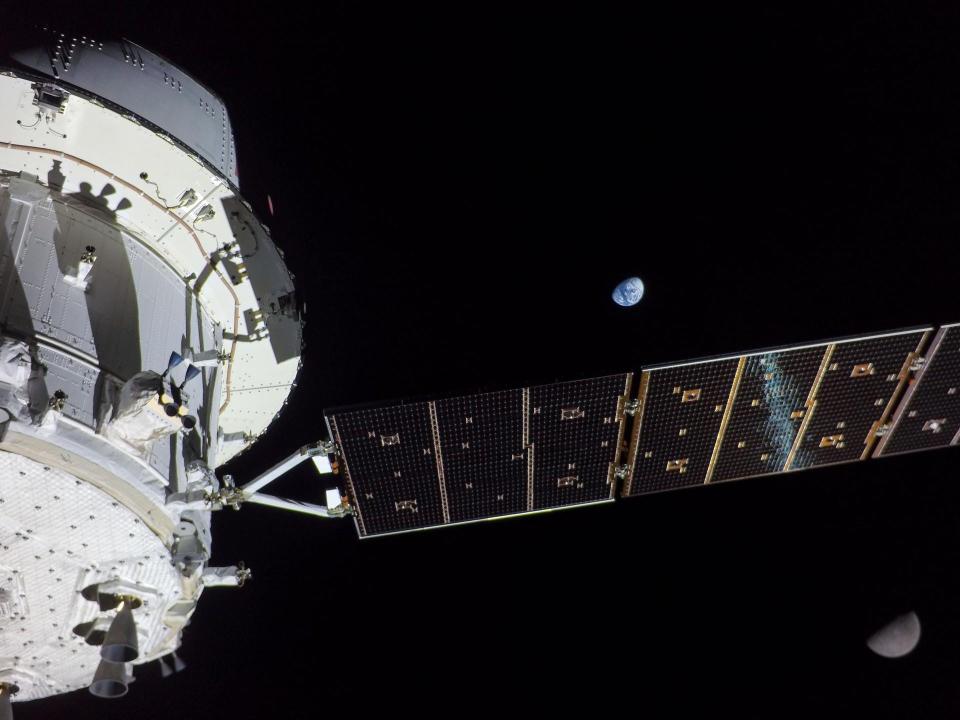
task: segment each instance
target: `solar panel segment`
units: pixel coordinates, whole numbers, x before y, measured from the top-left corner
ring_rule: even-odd
[[[921,349],[930,329],[922,328],[763,351],[643,369],[641,403],[635,422],[627,477],[622,494],[626,496],[868,458],[878,428],[886,422],[909,377],[911,361]]]
[[[615,493],[615,469],[620,457],[624,424],[624,405],[629,395],[631,374],[623,374],[424,402],[327,413],[329,428],[342,456],[346,487],[361,536],[381,535],[612,500]]]
[[[444,523],[444,501],[439,483],[429,404],[422,402],[341,413],[328,418],[332,435],[341,451],[348,494],[361,535],[395,532]]]
[[[528,510],[527,485],[527,450],[524,435],[524,390],[513,390],[440,400],[435,403],[438,434],[434,441],[440,446],[440,455],[449,508],[448,523],[475,520],[498,515],[520,513]]]
[[[530,424],[529,437],[533,450],[531,511],[541,509],[613,499],[615,495],[614,469],[619,462],[623,432],[623,405],[629,394],[632,374],[625,374],[585,380],[538,386],[530,389]]]
[[[867,459],[876,439],[875,430],[886,421],[908,380],[911,361],[920,351],[929,331],[925,329],[876,336],[836,343],[814,398],[814,404],[791,462],[783,469],[791,470]]]
[[[779,472],[785,467],[808,409],[808,401],[829,346],[820,346],[774,351],[746,357],[744,371],[716,463],[709,480],[714,482]]]
[[[960,442],[960,323],[941,327],[931,342],[922,367],[917,373],[891,419],[889,428],[878,444],[874,456],[882,456],[943,447]]]
[[[635,463],[626,481],[624,494],[633,495],[704,484],[714,450],[740,371],[740,358],[732,357],[691,364],[684,364],[644,370],[645,397],[639,422],[630,455]]]

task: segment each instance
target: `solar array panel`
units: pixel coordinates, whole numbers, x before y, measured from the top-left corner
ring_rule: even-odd
[[[630,456],[634,468],[627,481],[626,494],[635,494],[673,489],[686,486],[703,484],[711,464],[718,436],[722,434],[729,404],[733,401],[742,372],[742,362],[735,356],[700,363],[671,366],[644,371],[641,381],[646,389],[642,416],[635,424]]]
[[[446,503],[438,477],[429,403],[415,403],[340,414],[329,418],[331,431],[341,451],[351,500],[360,533],[364,535],[407,530],[444,523]]]
[[[616,488],[613,475],[619,459],[623,428],[623,405],[629,395],[632,374],[532,387],[529,393],[529,437],[533,454],[531,510],[535,510],[614,499]]]
[[[620,458],[624,421],[624,404],[630,393],[631,374],[611,376],[432,401],[327,413],[327,421],[342,456],[348,494],[361,536],[381,535],[612,500],[616,489],[614,474]]]
[[[925,360],[891,420],[889,428],[878,444],[875,456],[882,456],[960,444],[960,325],[955,324],[940,328],[925,354]]]
[[[361,536],[382,535],[613,500],[621,480],[623,497],[960,444],[960,323],[934,330],[925,327],[643,368],[635,400],[631,396],[632,373],[431,401],[329,412],[327,423],[341,454],[347,491]],[[627,424],[631,422],[630,442],[623,442]]]
[[[828,360],[801,438],[791,463],[783,469],[790,470],[867,459],[876,439],[875,432],[886,420],[908,380],[911,361],[920,350],[930,330],[922,330],[867,338],[836,344]]]
[[[885,422],[908,380],[911,362],[920,349],[930,329],[918,329],[752,353],[645,369],[641,375],[642,409],[635,422],[623,495],[636,495],[700,484],[775,473],[868,458],[878,430]]]
[[[721,448],[709,481],[720,481],[779,472],[786,466],[807,410],[808,403],[826,354],[826,347],[819,346],[770,352],[746,357],[744,371]]]
[[[527,484],[527,444],[524,434],[524,390],[513,390],[443,400],[436,403],[437,428],[442,430],[435,439],[440,449],[440,459],[449,511],[443,522],[459,522],[506,514],[522,513],[528,509]]]

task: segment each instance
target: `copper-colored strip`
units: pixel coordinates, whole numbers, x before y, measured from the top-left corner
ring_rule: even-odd
[[[53,155],[74,162],[104,175],[111,181],[116,181],[152,204],[182,225],[193,239],[205,261],[210,262],[209,257],[192,227],[181,217],[135,186],[103,168],[71,154],[58,150],[21,145],[16,143],[0,141],[2,145],[9,149],[19,150],[31,153]],[[232,373],[237,345],[237,336],[239,331],[240,311],[239,299],[232,287],[217,267],[212,266],[213,271],[221,280],[234,300],[233,338],[227,368],[225,387],[225,399],[219,410],[221,414],[229,404],[231,397],[231,389]]]
[[[443,523],[450,524],[450,519],[442,456],[441,446],[439,432],[439,426],[437,418],[435,402],[431,401],[428,404],[430,419],[432,429],[435,458],[440,493],[443,518]]]
[[[627,373],[626,378],[624,393],[618,400],[616,414],[616,419],[619,424],[618,434],[613,464],[618,466],[622,453],[622,445],[626,422],[626,416],[624,410],[626,402],[629,400],[632,383],[633,373]]]
[[[646,397],[649,385],[650,375],[649,371],[643,371],[641,375],[637,400],[637,409],[633,417],[633,422],[627,462],[628,467],[627,478],[621,493],[622,498],[630,495],[636,468],[636,459],[637,455]]]
[[[610,487],[610,491],[609,495],[610,499],[615,499],[617,486],[616,477],[617,470],[622,452],[622,444],[626,421],[626,416],[624,411],[626,403],[629,399],[630,392],[633,374],[627,372],[626,377],[624,393],[618,398],[615,418],[619,425],[613,462],[609,464],[607,483]]]
[[[824,376],[836,347],[836,343],[831,343],[826,348],[819,368],[805,402],[806,411],[790,451],[781,472],[789,471],[801,444],[807,428],[815,412],[817,395]]]
[[[736,371],[728,396],[721,423],[705,476],[703,482],[705,484],[710,484],[718,458],[719,453],[732,412],[745,367],[746,360],[746,356],[740,356]]]
[[[915,358],[919,356],[930,334],[929,330],[924,332],[915,350],[908,353],[898,375],[899,381],[881,416],[871,427],[864,441],[864,450],[859,459],[864,460],[869,458],[874,445],[877,440],[876,432],[886,421],[899,399],[910,378],[910,367]]]

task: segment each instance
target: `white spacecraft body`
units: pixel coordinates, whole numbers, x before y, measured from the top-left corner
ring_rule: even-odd
[[[18,687],[17,702],[88,687],[100,660],[99,641],[114,614],[109,598],[131,594],[143,603],[136,610],[140,664],[173,652],[205,586],[242,583],[244,571],[209,567],[211,497],[224,497],[213,471],[260,436],[283,407],[300,367],[302,328],[292,277],[268,231],[239,194],[234,143],[225,106],[215,95],[160,57],[130,42],[102,43],[46,30],[38,46],[18,53],[0,69],[0,683]],[[184,359],[168,371],[172,352]]]

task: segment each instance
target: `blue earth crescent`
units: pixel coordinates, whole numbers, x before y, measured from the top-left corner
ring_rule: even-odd
[[[619,306],[628,307],[636,305],[641,299],[644,293],[644,282],[638,277],[632,277],[623,281],[617,285],[612,294],[613,299]]]

